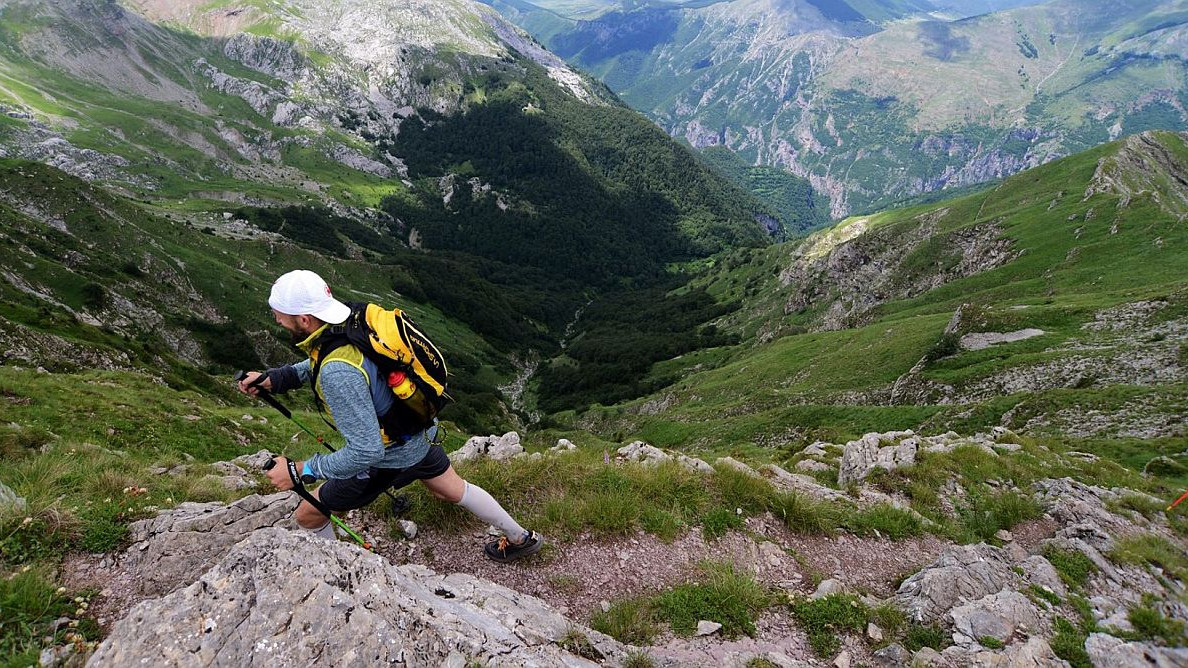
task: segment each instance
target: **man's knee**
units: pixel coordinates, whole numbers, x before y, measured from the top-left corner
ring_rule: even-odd
[[[325,525],[329,518],[315,508],[309,502],[303,500],[298,507],[295,514],[298,525],[303,528],[312,530],[320,528]]]

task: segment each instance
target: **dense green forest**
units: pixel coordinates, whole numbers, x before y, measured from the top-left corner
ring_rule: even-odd
[[[708,322],[730,312],[736,305],[719,304],[701,288],[684,292],[669,292],[681,286],[681,280],[673,278],[641,289],[623,290],[604,295],[585,310],[577,324],[578,333],[559,356],[545,366],[540,374],[539,407],[549,412],[571,409],[583,410],[594,402],[607,405],[653,392],[675,381],[675,376],[648,377],[654,363],[701,349],[738,344],[738,336],[721,334]]]
[[[721,146],[713,146],[700,150],[700,157],[725,177],[754,193],[776,211],[787,235],[792,236],[826,224],[830,222],[828,198],[814,191],[808,180],[794,175],[783,169],[768,166],[750,165],[728,148]]]

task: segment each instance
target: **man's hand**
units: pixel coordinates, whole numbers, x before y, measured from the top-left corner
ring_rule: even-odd
[[[241,392],[253,396],[257,396],[260,389],[271,390],[271,383],[270,379],[266,377],[257,385],[252,384],[263,375],[261,372],[248,372],[243,380],[238,382],[238,388]]]
[[[272,484],[281,491],[286,491],[294,488],[293,480],[290,478],[288,470],[288,461],[284,456],[279,456],[274,458],[276,465],[266,471],[266,474]],[[302,471],[303,462],[297,461],[295,464],[298,471]]]

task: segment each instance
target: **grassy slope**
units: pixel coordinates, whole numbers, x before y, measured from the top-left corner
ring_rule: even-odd
[[[1135,197],[1124,207],[1116,194],[1083,195],[1099,160],[1121,150],[1118,142],[1013,177],[996,189],[940,204],[882,213],[865,220],[875,230],[910,229],[921,214],[944,209],[938,235],[993,220],[1023,255],[999,268],[955,281],[912,298],[889,301],[876,309],[865,326],[838,331],[804,332],[818,324],[819,310],[784,315],[783,306],[792,287],[781,286],[776,275],[789,264],[799,243],[739,252],[723,258],[699,280],[721,302],[742,301],[743,307],[719,324],[748,338],[740,347],[705,351],[656,365],[654,376],[685,368],[685,378],[664,392],[673,405],[657,413],[638,410],[655,396],[618,407],[592,411],[585,419],[606,430],[640,435],[658,444],[757,453],[766,446],[852,436],[868,431],[910,427],[976,429],[993,425],[1024,396],[1001,397],[976,406],[876,406],[862,396],[893,383],[938,344],[952,313],[963,303],[975,305],[981,314],[976,331],[1012,331],[1034,326],[1049,332],[1042,337],[949,356],[925,366],[923,377],[961,386],[993,373],[1066,355],[1052,349],[1081,332],[1080,326],[1104,308],[1145,299],[1171,299],[1165,318],[1182,312],[1188,234],[1175,216],[1162,209],[1150,192]],[[1151,388],[1089,387],[1048,392],[1036,403],[1049,410],[1084,402],[1106,408],[1151,392]],[[1188,156],[1183,136],[1162,133],[1157,138],[1183,162]],[[802,242],[809,246],[837,232],[825,231]],[[778,337],[764,344],[758,337],[763,331]],[[1153,446],[1175,452],[1174,443]]]
[[[185,326],[198,311],[189,295],[179,292],[171,281],[160,281],[162,271],[179,277],[205,302],[244,331],[277,331],[266,305],[267,292],[276,275],[293,268],[310,268],[336,286],[338,297],[390,304],[405,307],[444,350],[493,364],[496,354],[488,344],[463,325],[430,306],[414,303],[395,294],[391,287],[394,268],[386,270],[373,262],[329,258],[284,242],[233,240],[201,232],[195,227],[36,163],[0,162],[0,179],[12,205],[0,205],[10,242],[0,252],[5,265],[18,268],[22,280],[40,287],[71,309],[99,314],[102,320],[118,319],[118,313],[88,304],[81,288],[90,282],[104,287],[108,305],[121,296],[144,308],[160,311],[168,323]],[[165,354],[168,367],[188,378],[200,379],[202,375],[168,353],[168,346],[143,323],[126,328],[133,336],[128,340],[109,329],[84,324],[63,311],[20,291],[7,281],[0,283],[4,318],[81,343],[130,352],[133,360],[158,374],[163,370],[157,355]],[[39,221],[45,218],[60,218],[70,232],[60,232]],[[32,206],[39,210],[33,219],[20,210]],[[85,258],[81,264],[70,261],[70,252]],[[491,384],[502,375],[491,368]],[[287,359],[264,360],[275,364]],[[272,348],[285,349],[283,342]]]

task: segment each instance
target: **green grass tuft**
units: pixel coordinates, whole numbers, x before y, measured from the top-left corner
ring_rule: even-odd
[[[1044,549],[1044,555],[1053,566],[1063,581],[1072,588],[1080,588],[1085,584],[1090,574],[1097,570],[1090,559],[1080,552],[1072,550],[1066,550],[1050,546]]]
[[[725,507],[718,507],[710,510],[701,518],[703,533],[707,539],[715,539],[724,535],[729,530],[743,528],[743,518],[733,510]]]
[[[1088,634],[1079,629],[1066,619],[1062,617],[1056,617],[1054,623],[1055,635],[1050,639],[1049,643],[1056,656],[1068,662],[1074,668],[1092,668],[1092,663],[1087,652],[1084,647]]]
[[[1135,606],[1129,610],[1127,616],[1128,620],[1134,628],[1134,635],[1133,639],[1151,641],[1164,645],[1175,647],[1188,645],[1188,639],[1185,635],[1185,626],[1183,621],[1167,617],[1152,604]]]
[[[650,600],[646,598],[632,598],[612,601],[609,610],[596,612],[591,619],[591,628],[614,638],[622,643],[634,645],[645,645],[650,644],[659,631],[655,614]]]
[[[721,634],[728,638],[735,638],[743,634],[754,636],[756,629],[753,619],[771,603],[771,597],[750,575],[737,572],[732,564],[706,562],[701,565],[700,582],[679,585],[657,597],[655,601],[655,609],[659,617],[669,623],[676,634],[689,635],[693,633],[699,620],[708,620],[722,624]]]
[[[929,647],[939,651],[950,645],[952,641],[950,635],[941,627],[918,624],[911,624],[905,629],[903,644],[908,650],[914,652],[925,647]]]
[[[920,535],[924,532],[923,523],[917,515],[907,510],[895,507],[888,504],[880,504],[864,510],[850,513],[844,522],[844,526],[856,534],[861,535],[869,535],[876,532],[891,539],[900,539]]]
[[[792,613],[808,635],[810,646],[816,655],[822,657],[831,656],[837,652],[841,643],[838,633],[848,631],[861,631],[866,625],[870,611],[856,596],[849,594],[832,594],[815,600],[801,599],[793,602],[791,606]]]
[[[1006,644],[1001,640],[992,636],[980,636],[977,641],[979,644],[988,649],[1002,649]]]
[[[1109,557],[1118,563],[1137,565],[1148,565],[1162,569],[1166,573],[1181,581],[1188,580],[1188,556],[1183,551],[1161,536],[1154,534],[1140,534],[1123,538],[1117,541],[1113,550],[1109,553]]]

